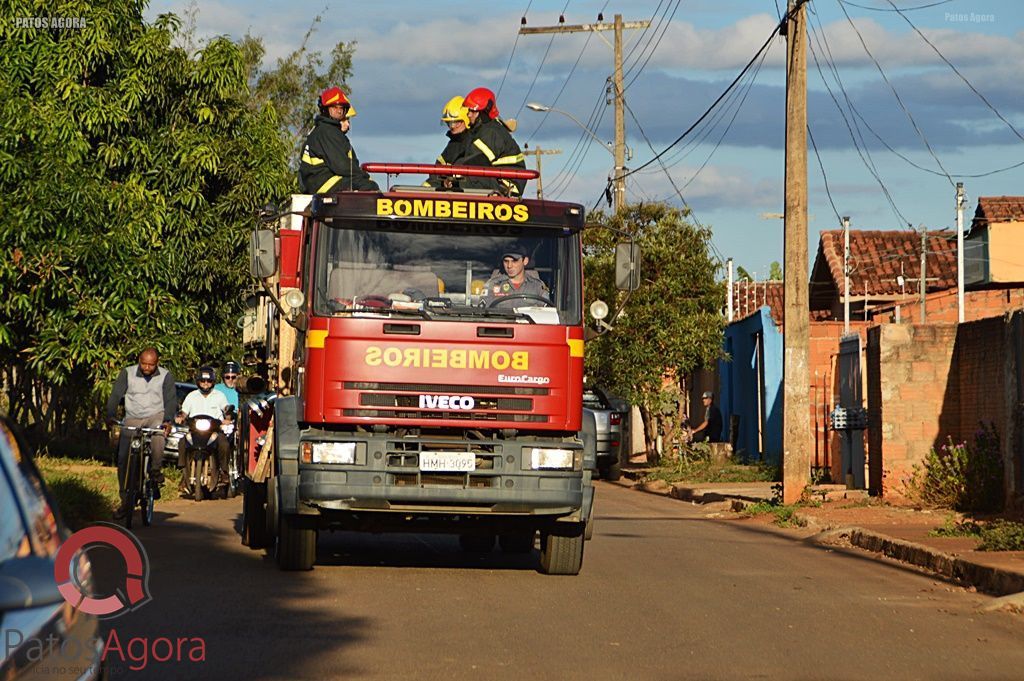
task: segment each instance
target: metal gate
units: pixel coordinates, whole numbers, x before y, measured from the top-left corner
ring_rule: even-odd
[[[861,374],[861,338],[859,334],[851,334],[841,338],[838,368],[840,386],[839,406],[845,409],[860,409],[863,405],[863,384]],[[857,489],[865,489],[865,454],[863,430],[844,430],[841,435],[841,454],[842,470],[849,486],[852,474],[852,486]]]

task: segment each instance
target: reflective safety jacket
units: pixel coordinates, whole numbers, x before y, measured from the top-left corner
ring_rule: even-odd
[[[308,135],[299,166],[299,182],[301,191],[310,195],[335,191],[364,190],[378,191],[379,187],[360,166],[359,161],[345,133],[341,129],[339,120],[318,113],[315,119],[314,127]]]
[[[449,130],[446,134],[449,139],[448,143],[436,160],[436,165],[463,165],[469,151],[468,145],[471,141],[471,135],[468,129],[455,135]],[[431,176],[425,184],[426,186],[441,187],[450,176]],[[454,180],[458,184],[458,179]]]
[[[500,120],[481,117],[475,126],[470,128],[471,139],[469,144],[468,153],[462,164],[488,167],[525,168],[525,158],[518,144]],[[469,188],[495,189],[512,196],[520,197],[525,187],[525,180],[496,180],[489,178],[470,177],[462,180],[462,187]]]

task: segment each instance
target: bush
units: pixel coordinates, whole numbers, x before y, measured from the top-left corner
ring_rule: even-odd
[[[977,548],[982,551],[1024,551],[1024,524],[1006,520],[997,520],[981,528],[981,543]]]
[[[908,496],[926,506],[950,508],[966,512],[992,512],[1001,510],[1004,504],[1003,465],[998,436],[993,425],[980,424],[971,447],[966,442],[956,443],[950,438],[938,450],[932,448],[922,466],[915,466],[914,474],[908,485]]]

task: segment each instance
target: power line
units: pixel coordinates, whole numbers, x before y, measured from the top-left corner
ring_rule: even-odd
[[[503,76],[497,92],[496,97],[500,98],[501,91],[508,75],[518,42],[520,34],[517,30],[513,47]],[[522,15],[524,21],[527,14],[528,13],[533,0],[529,0],[528,4]]]
[[[895,88],[889,80],[883,68],[868,47],[862,35],[846,11],[843,0],[836,0],[839,6],[850,25],[856,33],[863,48],[892,92],[897,102],[911,123],[914,129],[944,174],[951,185],[955,187],[955,183],[948,173],[935,153],[923,132],[920,128]]]
[[[520,115],[527,102],[529,101],[530,95],[543,68],[553,43],[556,34],[552,34],[551,38],[531,83],[516,114],[516,118]],[[567,0],[561,14],[563,16],[569,5],[572,0]]]
[[[677,0],[671,14],[668,19],[661,21],[664,27],[661,32],[657,37],[652,49],[648,52],[646,46],[645,49],[647,55],[643,62],[623,88],[623,92],[627,91],[647,65],[660,45],[661,42],[671,25],[671,23],[681,3],[681,0]],[[637,65],[635,61],[630,70]],[[629,71],[625,73],[628,75]]]
[[[904,13],[904,10],[901,10],[894,5],[891,0],[886,0],[892,7],[911,27],[921,38],[953,71],[978,97],[993,113],[1011,129],[1018,138],[1024,141],[1024,137],[989,101],[938,49],[910,20]],[[839,0],[841,5],[845,0]]]
[[[953,2],[953,0],[941,0],[928,4],[898,9],[883,8],[867,6],[844,0],[845,4],[865,10],[881,12],[888,12],[913,11],[935,7]]]
[[[837,219],[842,223],[842,219],[834,203],[829,186],[827,175],[812,133],[809,123],[807,126],[808,135],[812,145],[813,150],[817,159],[821,174],[822,174],[826,194],[830,204]]]

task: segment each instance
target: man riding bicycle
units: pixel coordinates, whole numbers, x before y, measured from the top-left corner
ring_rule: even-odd
[[[134,427],[163,428],[164,435],[154,435],[151,441],[150,477],[156,484],[158,489],[164,478],[160,469],[163,455],[165,436],[169,432],[177,407],[175,379],[169,370],[159,366],[159,352],[154,348],[148,347],[139,354],[137,364],[122,369],[115,382],[106,406],[106,418],[108,425],[116,424],[117,407],[124,400],[124,421],[119,440],[117,464],[119,490],[124,488],[129,446]],[[122,518],[133,509],[126,508],[125,497],[122,491],[120,506],[114,514],[116,518]]]

